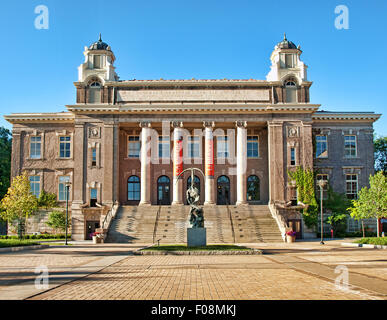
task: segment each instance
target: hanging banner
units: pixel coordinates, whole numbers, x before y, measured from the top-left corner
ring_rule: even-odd
[[[177,177],[183,170],[183,139],[181,135],[179,134],[180,135],[175,135],[174,140],[174,176]]]
[[[214,176],[214,154],[213,137],[212,130],[206,128],[206,132],[205,139],[206,139],[205,144],[205,175],[208,176]]]

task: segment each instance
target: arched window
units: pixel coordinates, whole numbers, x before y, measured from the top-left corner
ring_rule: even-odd
[[[195,175],[194,178],[194,185],[198,190],[200,195],[200,179],[199,177]],[[191,175],[187,180],[187,191],[190,187],[191,185]]]
[[[252,175],[247,178],[247,201],[259,201],[260,199],[260,180],[258,176]]]
[[[292,103],[297,102],[297,85],[295,80],[291,79],[290,79],[286,81],[285,80],[286,98],[286,103]]]
[[[101,103],[101,85],[98,81],[94,81],[90,83],[89,88],[89,103]]]
[[[162,176],[158,178],[157,183],[157,203],[160,205],[170,205],[170,179],[166,176]]]
[[[140,178],[136,176],[130,176],[128,180],[128,200],[131,201],[139,201],[140,199]]]
[[[217,180],[217,204],[220,205],[226,205],[230,204],[230,179],[226,176],[220,176]]]

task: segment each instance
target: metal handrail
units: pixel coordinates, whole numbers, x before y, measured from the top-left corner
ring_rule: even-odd
[[[161,205],[160,205],[157,212],[155,222],[153,234],[153,243],[155,243],[156,234],[158,225],[159,218],[161,209]]]
[[[237,242],[235,240],[235,233],[233,223],[232,216],[230,208],[229,210],[228,200],[226,200],[226,205],[229,216],[230,221],[231,225],[232,234],[233,238],[233,243]]]

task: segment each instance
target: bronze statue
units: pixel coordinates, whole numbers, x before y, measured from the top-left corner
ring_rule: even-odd
[[[186,193],[187,199],[187,201],[191,208],[190,211],[190,223],[192,224],[192,228],[204,228],[204,220],[203,209],[198,206],[199,204],[200,195],[199,194],[199,190],[195,187],[194,182],[194,170],[200,171],[203,175],[204,176],[203,172],[199,169],[195,168],[191,168],[183,171],[178,177],[184,173],[185,171],[190,170],[191,172],[191,185],[188,189]]]

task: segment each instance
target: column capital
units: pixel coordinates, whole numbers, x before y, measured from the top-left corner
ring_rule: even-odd
[[[247,126],[247,121],[242,121],[239,120],[235,121],[236,128],[237,127],[241,127],[246,128]]]
[[[215,122],[213,121],[203,121],[203,126],[206,127],[213,127],[211,128],[215,127]]]
[[[171,123],[171,127],[174,128],[183,128],[183,122],[179,121],[174,121],[172,122]]]
[[[142,128],[151,128],[151,122],[149,121],[143,121],[139,123],[139,126]]]

